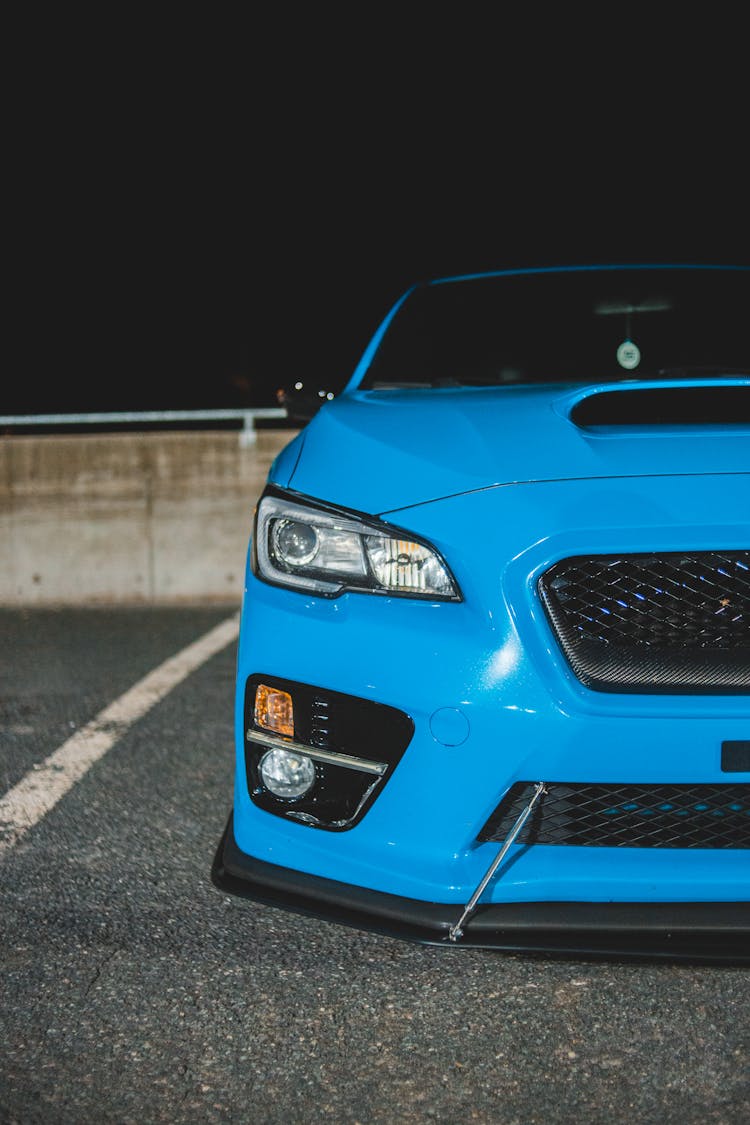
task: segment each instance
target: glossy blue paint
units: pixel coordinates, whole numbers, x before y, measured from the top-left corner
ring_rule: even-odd
[[[369,513],[384,513],[491,486],[547,480],[740,472],[749,468],[748,443],[750,427],[664,430],[630,427],[612,434],[585,432],[569,419],[569,411],[584,396],[611,389],[611,385],[571,387],[549,385],[537,387],[462,388],[349,392],[324,406],[305,429],[305,451],[286,483],[297,492]],[[629,382],[631,389],[689,385],[673,381]],[[711,385],[741,385],[749,380],[714,380]],[[706,385],[694,379],[690,385]]]
[[[537,580],[552,564],[571,555],[742,549],[750,547],[750,426],[624,427],[607,432],[582,431],[570,419],[571,408],[584,397],[613,384],[363,391],[357,389],[396,307],[371,342],[345,393],[325,407],[275,461],[268,479],[305,496],[387,520],[434,545],[449,565],[464,598],[456,603],[351,593],[330,599],[268,585],[254,575],[248,561],[237,661],[234,833],[243,852],[275,865],[428,902],[464,903],[497,851],[497,844],[477,844],[477,833],[509,787],[518,780],[656,783],[722,782],[721,743],[750,737],[750,694],[622,694],[589,690],[575,677],[555,640],[537,593]],[[395,707],[412,717],[415,735],[391,777],[357,826],[332,833],[276,816],[251,803],[245,773],[244,682],[255,673],[309,684]],[[485,901],[743,902],[750,898],[750,856],[746,850],[533,846],[515,846]],[[629,378],[622,387],[707,385],[697,379],[641,383]],[[750,379],[711,379],[710,385],[749,386]],[[750,774],[734,774],[731,780],[750,784]]]
[[[282,449],[274,460],[270,468],[268,479],[284,485],[290,480],[299,459],[306,437],[306,432],[303,430]]]
[[[387,703],[412,715],[416,735],[397,771],[362,822],[348,833],[332,834],[286,822],[253,807],[242,779],[236,787],[235,830],[241,847],[272,862],[411,897],[458,903],[476,884],[496,845],[473,843],[486,818],[512,782],[530,777],[602,782],[721,781],[720,742],[745,737],[750,726],[750,701],[747,696],[621,696],[587,690],[570,672],[550,632],[534,591],[537,575],[573,550],[705,549],[719,541],[729,547],[747,543],[750,473],[721,478],[667,477],[646,483],[638,479],[546,482],[486,490],[399,512],[399,523],[436,543],[451,565],[466,599],[461,604],[420,602],[350,593],[330,601],[272,588],[247,573],[250,614],[241,631],[238,688],[250,672],[261,671]],[[691,853],[539,847],[519,849],[517,860],[492,890],[489,901],[581,898],[588,901],[736,900],[750,893],[750,859],[742,852]],[[459,748],[440,746],[430,732],[430,715],[444,707],[460,709],[470,720],[470,735]],[[243,752],[240,689],[237,702],[238,756]]]

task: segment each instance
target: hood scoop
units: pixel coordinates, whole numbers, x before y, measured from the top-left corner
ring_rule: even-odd
[[[593,393],[579,400],[570,411],[570,420],[581,429],[589,431],[615,427],[645,428],[662,426],[667,427],[750,426],[750,385],[720,385],[690,386],[616,389]]]

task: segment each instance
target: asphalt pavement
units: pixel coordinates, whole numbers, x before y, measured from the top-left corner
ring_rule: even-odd
[[[146,1125],[150,1123],[451,1123],[737,1123],[750,1121],[750,972],[745,967],[606,961],[418,946],[227,897],[210,883],[210,866],[230,809],[233,773],[232,722],[235,644],[231,642],[196,667],[135,721],[113,726],[108,750],[0,857],[0,1122],[4,1125]],[[138,682],[237,611],[230,605],[179,609],[0,610],[0,795],[45,774],[44,761]]]

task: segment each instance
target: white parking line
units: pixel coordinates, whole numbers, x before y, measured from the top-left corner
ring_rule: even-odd
[[[21,838],[44,817],[87,771],[111,749],[130,727],[193,671],[237,638],[239,630],[239,614],[235,614],[156,668],[96,716],[93,720],[71,737],[0,799],[0,858],[18,843]]]

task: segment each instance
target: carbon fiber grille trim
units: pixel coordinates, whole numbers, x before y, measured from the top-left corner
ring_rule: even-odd
[[[595,690],[641,692],[750,692],[750,551],[735,551],[570,557],[556,564],[539,579],[539,593],[556,636],[578,679]]]
[[[750,848],[750,784],[624,784],[548,783],[548,788],[518,838],[519,843],[606,847],[730,849]],[[505,839],[533,792],[534,782],[518,782],[510,789],[479,833],[478,840],[500,842]]]

